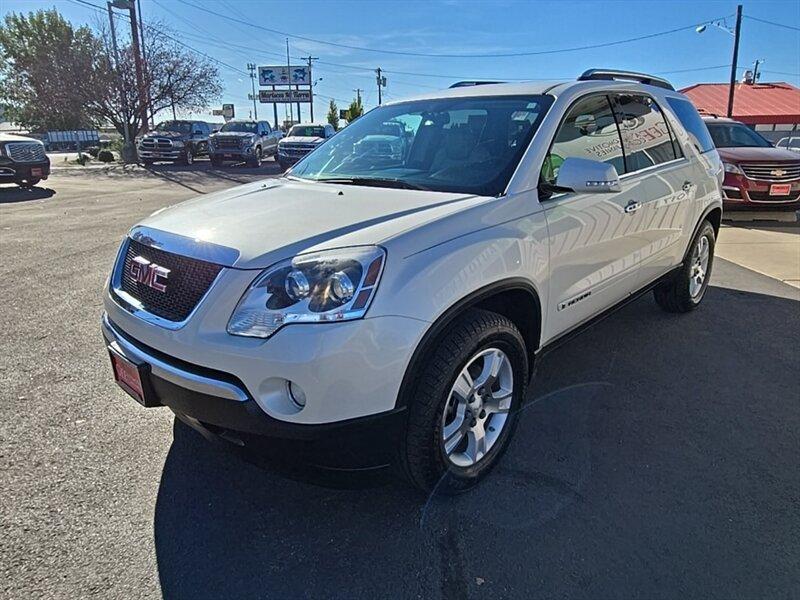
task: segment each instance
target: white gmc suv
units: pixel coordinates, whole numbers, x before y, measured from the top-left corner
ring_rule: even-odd
[[[106,290],[102,326],[117,383],[144,406],[165,406],[209,439],[220,439],[279,461],[297,461],[331,469],[368,469],[394,464],[419,488],[458,491],[472,486],[494,466],[509,443],[537,357],[551,344],[650,288],[658,305],[674,313],[697,308],[708,286],[721,210],[722,165],[705,126],[690,102],[663,80],[643,74],[593,69],[571,82],[495,84],[464,82],[451,89],[375,108],[312,152],[283,177],[245,185],[160,210],[131,229],[121,247]],[[403,133],[403,153],[368,152],[360,142],[385,130],[388,124]]]

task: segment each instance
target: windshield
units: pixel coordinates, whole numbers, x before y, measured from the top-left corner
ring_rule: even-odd
[[[292,169],[292,175],[313,180],[373,180],[374,186],[383,181],[390,187],[404,186],[430,190],[494,196],[502,193],[552,100],[549,96],[445,98],[414,101],[380,107],[371,111],[355,121],[318,149],[310,154]]]
[[[754,131],[742,124],[736,123],[707,123],[708,129],[716,147],[720,148],[743,147],[771,147],[772,145],[764,138]]]
[[[257,124],[254,122],[228,122],[220,128],[220,132],[236,132],[257,133]]]
[[[167,131],[183,133],[189,133],[191,130],[191,123],[184,121],[166,121],[158,124],[156,128],[157,131]]]
[[[288,136],[311,137],[324,137],[324,127],[316,126],[311,126],[295,125],[289,130]]]

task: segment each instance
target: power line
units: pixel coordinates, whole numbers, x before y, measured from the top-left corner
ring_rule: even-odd
[[[766,24],[787,29],[796,31],[800,31],[800,27],[793,26],[775,22],[755,17],[747,15],[744,15],[744,18]]]
[[[178,0],[180,3],[230,21],[235,22],[278,35],[302,40],[313,43],[322,44],[345,49],[383,54],[432,58],[492,58],[537,56],[602,48],[644,40],[667,35],[694,28],[712,21],[706,21],[646,35],[609,42],[588,45],[576,47],[547,50],[505,53],[467,54],[424,53],[378,49],[326,41],[290,33],[249,22],[212,10],[185,0]]]

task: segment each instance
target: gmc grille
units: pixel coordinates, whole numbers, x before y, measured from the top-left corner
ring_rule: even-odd
[[[205,294],[222,269],[219,265],[175,254],[128,239],[120,281],[120,286],[123,291],[140,302],[144,310],[169,321],[180,322],[188,317]],[[136,281],[130,274],[130,264],[138,255],[169,270],[165,291],[161,292],[143,283]]]
[[[232,137],[219,137],[214,140],[214,144],[221,149],[234,149],[238,150],[240,147],[240,138]]]
[[[741,167],[747,177],[756,180],[775,182],[787,182],[800,179],[800,162],[796,163],[774,164],[743,164]]]

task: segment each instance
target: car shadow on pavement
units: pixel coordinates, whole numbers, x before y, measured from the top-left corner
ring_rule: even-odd
[[[30,188],[22,188],[15,186],[0,186],[0,204],[7,204],[31,201],[36,200],[42,200],[50,198],[56,194],[55,190],[49,188],[38,186]]]
[[[669,590],[691,590],[691,595],[714,597],[780,596],[792,587],[792,556],[798,556],[800,519],[792,506],[799,494],[797,428],[800,417],[800,389],[797,378],[800,340],[800,304],[788,297],[711,287],[702,309],[684,316],[661,313],[648,294],[543,358],[517,433],[503,461],[479,487],[456,498],[425,497],[398,483],[378,483],[353,489],[335,489],[292,479],[257,467],[211,445],[189,428],[179,424],[165,463],[155,509],[155,547],[164,597],[196,598],[305,597],[560,597],[663,596]],[[728,264],[725,277],[736,279],[737,266]]]

